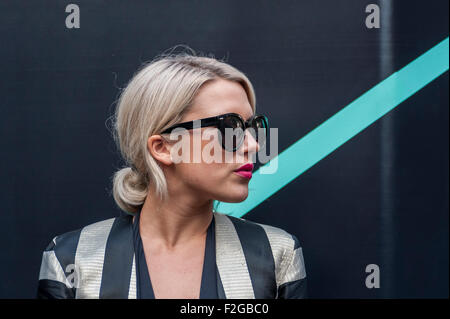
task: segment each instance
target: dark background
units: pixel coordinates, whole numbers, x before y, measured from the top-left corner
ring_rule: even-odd
[[[141,63],[178,44],[186,44],[196,50],[222,58],[246,73],[255,86],[258,112],[268,115],[272,127],[279,128],[279,151],[283,150],[392,73],[404,66],[448,36],[448,1],[328,0],[286,1],[46,1],[0,1],[0,49],[1,85],[0,148],[1,154],[0,177],[1,229],[0,298],[33,298],[36,290],[42,251],[54,236],[119,214],[111,194],[111,176],[122,164],[106,122],[113,112],[120,87],[124,86]],[[449,216],[449,115],[448,76],[446,72],[325,158],[243,218],[280,227],[296,235],[303,246],[310,298],[369,298],[448,297],[449,277],[448,242]],[[380,4],[383,23],[380,29],[366,29],[364,8],[371,3]],[[379,265],[381,273],[381,289],[368,289],[365,285],[365,266],[372,263]],[[67,29],[65,8],[71,2],[80,6],[81,29]]]

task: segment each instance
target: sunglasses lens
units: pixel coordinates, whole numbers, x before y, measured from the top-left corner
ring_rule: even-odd
[[[260,148],[264,147],[266,143],[267,133],[268,126],[265,118],[261,116],[254,119],[253,124],[253,130],[251,130],[252,134],[252,135],[258,143]]]
[[[243,140],[244,136],[244,125],[240,118],[232,115],[224,117],[223,122],[222,129],[221,127],[222,144],[225,149],[229,151],[234,151],[239,148]]]
[[[228,115],[223,118],[222,123],[220,129],[222,145],[227,151],[236,151],[242,144],[245,138],[245,126],[243,121],[239,117],[232,115]],[[268,126],[267,118],[264,116],[258,116],[253,119],[252,126],[249,130],[254,139],[256,140],[260,148],[264,147],[266,143]]]
[[[243,129],[243,124],[241,120],[238,117],[230,115],[231,116],[228,116],[224,117],[224,127],[226,128],[230,128],[234,129],[239,128]]]

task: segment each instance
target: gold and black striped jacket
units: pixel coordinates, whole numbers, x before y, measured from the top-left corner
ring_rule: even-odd
[[[136,259],[133,242],[132,215],[124,215],[118,217],[107,219],[55,237],[44,251],[40,271],[37,298],[136,298]],[[297,237],[279,228],[261,224],[215,212],[213,216],[217,274],[217,294],[220,299],[297,299],[306,297],[306,274],[302,250]]]

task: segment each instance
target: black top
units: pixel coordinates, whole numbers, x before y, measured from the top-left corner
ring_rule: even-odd
[[[201,283],[200,294],[200,299],[218,299],[217,283],[216,279],[218,274],[217,273],[215,246],[215,230],[214,215],[207,231],[204,260]],[[140,211],[136,215],[133,224],[134,246],[136,261],[136,287],[137,299],[155,299],[154,293],[151,282],[146,261],[139,229]]]

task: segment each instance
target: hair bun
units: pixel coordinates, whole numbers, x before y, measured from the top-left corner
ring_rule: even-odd
[[[113,181],[113,195],[114,199],[121,209],[127,212],[132,213],[136,213],[143,204],[148,193],[147,185],[138,172],[131,167],[127,167],[121,169],[114,174]]]

